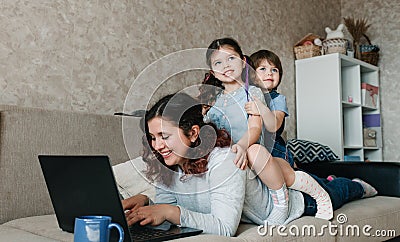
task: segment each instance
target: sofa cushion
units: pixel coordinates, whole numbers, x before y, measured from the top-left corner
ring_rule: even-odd
[[[296,163],[310,163],[318,161],[330,161],[339,160],[339,157],[327,146],[319,143],[306,140],[294,139],[290,139],[287,143],[287,148],[292,155]]]
[[[69,242],[73,241],[73,235],[74,234],[62,231],[58,226],[57,220],[55,215],[44,215],[40,216],[37,216],[17,219],[6,223],[0,227],[4,227],[4,233],[8,230],[12,230],[16,236],[20,230],[21,236],[25,236],[24,240],[20,241],[56,241]],[[222,241],[244,241],[237,238],[224,237],[215,235],[201,234],[201,235],[179,239],[179,241],[192,241],[199,242]],[[13,240],[3,240],[3,238],[10,238],[8,237],[4,237],[0,229],[0,241],[15,241]],[[42,240],[33,240],[37,238],[45,238]],[[30,239],[29,234],[32,234]]]
[[[47,238],[37,235],[21,230],[7,226],[3,225],[0,225],[0,240],[2,241],[23,242],[28,242],[26,241],[33,242],[55,242],[58,240]]]
[[[4,224],[3,225],[36,235],[51,239],[58,241],[73,241],[73,234],[63,231],[59,228],[57,220],[55,215],[43,215],[41,216],[37,216],[22,218],[10,221]],[[0,241],[3,241],[2,238],[0,238]],[[30,241],[29,239],[24,241]]]
[[[123,198],[127,198],[140,193],[145,195],[154,201],[155,193],[155,189],[153,185],[148,182],[143,173],[145,169],[145,164],[141,156],[136,158],[113,166],[113,170],[117,185],[119,191]]]
[[[352,241],[383,241],[392,237],[380,237],[374,236],[377,230],[383,230],[391,232],[387,230],[395,230],[398,237],[399,236],[400,230],[400,198],[381,196],[373,197],[354,201],[345,205],[334,213],[334,219],[333,223],[340,225],[345,229],[351,229],[351,226],[358,226],[360,229],[360,236],[337,236],[337,241],[348,241],[350,237]],[[370,226],[371,230],[369,232],[372,236],[367,236],[363,234],[362,229],[365,226]],[[348,221],[341,224],[337,221]],[[343,220],[343,214],[347,218]],[[337,216],[342,216],[341,220]]]
[[[334,219],[330,221],[319,219],[309,216],[305,216],[293,221],[287,225],[283,232],[288,233],[288,236],[280,236],[275,227],[273,235],[269,234],[262,236],[258,234],[258,226],[251,224],[240,224],[235,238],[203,234],[198,236],[181,239],[179,241],[264,241],[305,241],[309,242],[330,241],[380,241],[390,239],[391,237],[378,238],[365,236],[360,229],[360,236],[345,236],[345,229],[357,226],[361,229],[368,225],[372,228],[369,232],[372,234],[377,230],[396,230],[398,236],[400,228],[400,198],[390,197],[378,196],[371,198],[363,199],[351,202],[334,212]],[[73,234],[61,231],[58,227],[57,221],[54,215],[39,216],[23,218],[11,221],[4,224],[8,228],[20,229],[23,234],[30,233],[59,241],[72,241]],[[289,234],[290,229],[297,228],[301,229],[314,227],[316,234],[315,236],[301,236],[301,232],[297,237]],[[322,227],[330,224],[338,226],[338,234],[334,235],[329,233],[328,227]],[[347,218],[347,222],[340,224],[337,220],[338,216],[343,219],[343,213]],[[0,241],[4,241],[2,232],[0,234]],[[317,235],[324,229],[323,235]],[[341,228],[343,232],[341,236],[339,233]]]
[[[329,221],[315,218],[310,216],[305,216],[291,222],[285,226],[285,229],[279,232],[277,226],[273,227],[269,226],[267,231],[264,230],[264,227],[260,230],[263,235],[259,235],[258,230],[258,226],[251,224],[240,224],[237,233],[238,238],[242,238],[248,241],[266,241],[270,242],[293,241],[316,242],[335,242],[335,236],[323,236],[325,237],[317,236],[301,236],[301,234],[295,235],[290,234],[291,229],[300,228],[305,228],[306,234],[308,233],[307,227],[312,227],[319,228],[323,226],[327,226],[329,223]]]

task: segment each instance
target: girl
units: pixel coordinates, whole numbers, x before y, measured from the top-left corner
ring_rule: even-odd
[[[265,222],[271,225],[272,197],[268,189],[258,178],[254,179],[249,178],[250,169],[242,170],[237,168],[233,163],[235,156],[229,148],[230,138],[226,131],[219,130],[212,124],[203,122],[202,107],[192,98],[186,94],[181,93],[164,97],[159,101],[146,113],[144,121],[145,126],[144,153],[143,158],[147,163],[146,175],[150,179],[157,182],[156,193],[156,204],[147,206],[129,207],[130,201],[124,202],[124,209],[131,209],[126,214],[129,226],[140,221],[141,225],[158,225],[167,220],[172,223],[180,226],[201,229],[206,233],[229,236],[234,236],[240,221],[255,223],[261,225]],[[326,189],[332,189],[336,208],[349,201],[362,197],[364,189],[360,184],[345,178],[337,178],[327,184]],[[291,203],[287,223],[299,217],[303,214],[309,215],[314,212],[315,200],[305,195],[303,200],[302,193],[290,189],[289,194]]]
[[[213,104],[206,114],[208,119],[215,123],[219,129],[225,129],[231,134],[234,144],[231,150],[237,154],[235,164],[242,169],[247,165],[246,154],[250,163],[251,167],[270,190],[274,200],[274,208],[272,214],[275,219],[274,224],[281,224],[286,220],[288,212],[288,198],[286,185],[290,188],[306,192],[316,199],[318,206],[318,210],[316,217],[330,220],[333,216],[333,210],[331,201],[329,195],[313,178],[303,171],[299,171],[295,172],[285,160],[273,157],[264,146],[263,137],[260,138],[262,128],[262,124],[260,114],[255,112],[246,112],[246,105],[250,100],[248,96],[257,101],[263,100],[257,88],[250,86],[247,94],[243,79],[243,69],[247,79],[249,75],[249,70],[244,56],[239,45],[235,40],[228,38],[214,40],[210,45],[206,53],[206,59],[211,71],[203,83],[219,86],[221,91],[213,91],[217,94],[209,103]],[[201,99],[210,97],[210,92],[204,92],[204,87],[200,95]],[[203,99],[201,103],[207,103]],[[249,80],[245,79],[247,84]],[[261,144],[254,144],[257,142]]]
[[[264,99],[261,89],[254,86],[246,88],[244,80],[248,79],[249,65],[245,62],[250,60],[245,58],[239,45],[235,40],[228,38],[214,40],[208,48],[206,55],[207,64],[211,67],[211,72],[207,74],[203,84],[210,85],[215,85],[218,89],[214,91],[214,97],[210,97],[208,93],[201,93],[200,98],[202,102],[212,106],[208,111],[206,115],[206,119],[210,119],[218,128],[227,130],[230,134],[234,143],[232,147],[232,151],[237,154],[235,164],[243,170],[246,166],[246,151],[249,146],[257,142],[262,142],[260,136],[262,129],[262,122],[260,117],[254,115],[248,116],[243,108],[246,102],[252,97],[257,97],[259,101]],[[207,98],[213,98],[208,101]]]

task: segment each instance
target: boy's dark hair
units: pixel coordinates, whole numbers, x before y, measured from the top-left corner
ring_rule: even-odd
[[[278,56],[273,52],[268,50],[259,50],[251,55],[250,58],[253,63],[254,67],[254,69],[256,69],[260,66],[262,61],[265,60],[267,60],[270,65],[274,65],[279,71],[279,82],[276,88],[273,89],[276,89],[280,84],[282,79],[283,73],[282,65],[280,60]]]

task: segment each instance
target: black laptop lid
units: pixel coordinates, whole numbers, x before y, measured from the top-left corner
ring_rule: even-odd
[[[120,224],[124,228],[125,236],[124,242],[131,241],[129,234],[128,229],[118,191],[109,160],[107,156],[68,156],[46,155],[39,155],[39,160],[60,228],[65,231],[73,232],[75,217],[86,215],[106,215],[112,217],[113,222]],[[115,237],[116,231],[113,231],[111,235]]]

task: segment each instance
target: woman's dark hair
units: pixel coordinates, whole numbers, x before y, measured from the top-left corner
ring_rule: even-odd
[[[279,58],[274,52],[267,50],[259,50],[251,55],[250,58],[253,63],[254,69],[258,68],[263,60],[267,60],[270,65],[274,65],[279,71],[279,82],[277,86],[277,87],[273,88],[276,90],[278,86],[280,85],[282,78],[283,74],[283,70],[281,62]]]
[[[145,127],[145,135],[142,141],[144,146],[143,159],[147,164],[147,168],[146,175],[149,180],[154,181],[161,181],[165,186],[170,186],[173,180],[172,177],[178,166],[168,166],[161,155],[151,146],[151,138],[148,127],[148,122],[154,118],[160,117],[164,120],[176,124],[183,132],[188,137],[193,126],[197,124],[200,128],[200,134],[196,141],[192,143],[190,148],[197,148],[190,150],[191,154],[186,154],[189,158],[181,167],[186,175],[193,174],[200,174],[207,171],[208,157],[211,150],[208,148],[221,147],[228,147],[231,143],[231,139],[228,133],[224,130],[218,130],[214,124],[210,123],[206,124],[203,120],[202,110],[202,106],[198,101],[187,94],[183,93],[176,93],[164,97],[155,104],[150,110],[146,112],[144,125]],[[216,134],[216,139],[211,138]],[[199,158],[190,158],[191,157],[201,157]],[[211,128],[202,128],[208,126]]]

